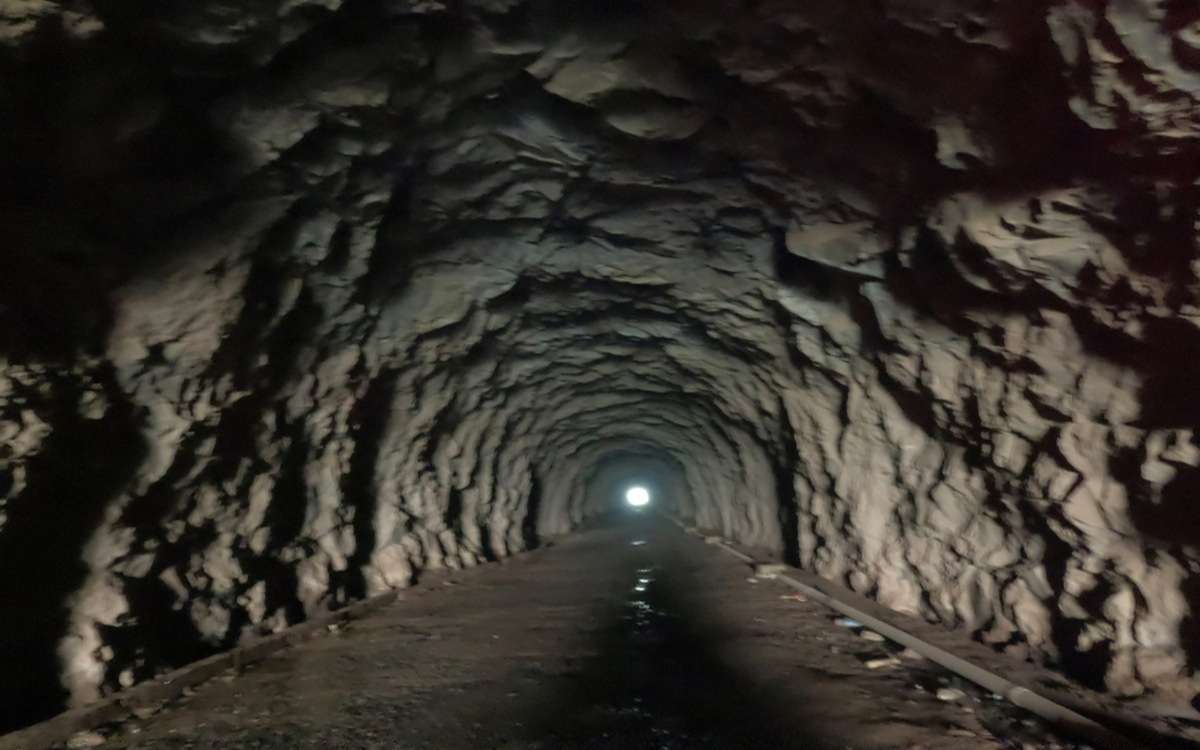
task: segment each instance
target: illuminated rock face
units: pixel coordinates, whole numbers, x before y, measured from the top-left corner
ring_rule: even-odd
[[[469,565],[521,551],[607,507],[627,471],[650,477],[658,502],[701,526],[762,547],[901,610],[938,620],[1111,692],[1192,700],[1200,651],[1200,483],[1198,175],[1200,171],[1200,14],[1187,5],[1153,2],[792,2],[541,3],[530,0],[283,0],[164,3],[127,12],[110,3],[0,0],[0,212],[6,232],[0,286],[0,659],[33,676],[3,701],[10,727],[327,608],[407,583],[417,569]]]

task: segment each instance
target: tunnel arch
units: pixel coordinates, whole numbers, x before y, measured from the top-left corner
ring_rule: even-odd
[[[0,597],[29,613],[24,625],[0,624],[3,657],[52,666],[39,707],[0,719],[9,728],[367,596],[407,586],[425,570],[472,566],[526,551],[577,528],[599,509],[605,456],[645,451],[671,466],[673,510],[687,524],[769,551],[897,610],[960,629],[1013,657],[1041,660],[1119,696],[1185,704],[1196,699],[1200,550],[1187,498],[1200,473],[1191,384],[1200,338],[1193,12],[1148,2],[938,3],[749,3],[686,0],[627,4],[604,22],[525,0],[355,2],[275,0],[235,7],[199,0],[120,12],[109,3],[35,3],[16,18],[0,10],[0,115],[0,205],[13,242],[0,270],[0,560],[30,576],[0,581]],[[46,537],[60,512],[70,541],[25,561],[26,540]],[[121,468],[104,469],[107,447],[87,435],[118,435]],[[83,482],[79,508],[48,489]],[[3,686],[0,707],[25,706],[18,687]],[[167,625],[185,635],[165,649]]]

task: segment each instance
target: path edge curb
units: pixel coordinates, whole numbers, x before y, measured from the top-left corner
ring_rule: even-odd
[[[1019,684],[946,651],[850,604],[843,602],[830,593],[780,572],[774,578],[799,591],[809,598],[861,623],[866,627],[895,642],[910,648],[945,669],[1007,700],[1017,706],[1044,719],[1074,736],[1087,740],[1103,750],[1131,750],[1139,745],[1094,720]],[[727,540],[722,539],[709,542],[744,563],[755,565],[758,561],[730,545]],[[686,534],[710,539],[676,517],[663,514]]]
[[[362,618],[396,601],[400,595],[398,588],[360,601],[337,610],[319,615],[287,628],[255,639],[233,649],[204,658],[112,694],[96,702],[68,710],[37,724],[0,736],[0,750],[40,750],[65,743],[77,733],[90,730],[100,725],[125,719],[136,709],[155,706],[177,698],[188,688],[208,680],[231,668],[239,671],[292,645],[314,638],[329,628]]]

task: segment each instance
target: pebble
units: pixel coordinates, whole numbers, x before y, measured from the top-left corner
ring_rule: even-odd
[[[760,578],[767,579],[775,579],[778,575],[786,572],[787,566],[775,563],[769,563],[767,564],[759,564],[755,566],[755,575]]]
[[[105,744],[106,740],[104,736],[94,731],[88,731],[86,732],[80,732],[72,736],[67,742],[66,747],[70,750],[80,750],[86,748],[93,748]]]
[[[159,710],[159,706],[144,706],[135,708],[132,710],[132,714],[137,718],[143,720],[147,719],[157,714]]]
[[[861,623],[851,618],[845,617],[839,617],[834,620],[835,624],[841,627],[855,629],[863,627]]]
[[[936,695],[939,700],[947,702],[957,702],[965,699],[967,694],[963,691],[955,688],[941,688],[937,691]]]
[[[873,670],[888,667],[900,666],[900,661],[894,657],[884,657],[869,659],[864,662],[864,665],[869,669]]]
[[[873,631],[865,630],[860,633],[860,637],[868,641],[875,642],[885,642],[885,637]]]

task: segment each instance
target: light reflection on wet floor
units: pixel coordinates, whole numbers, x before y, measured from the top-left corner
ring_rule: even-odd
[[[558,736],[556,741],[560,747],[651,747],[661,750],[690,748],[785,747],[792,744],[759,738],[762,726],[744,704],[746,692],[733,687],[737,680],[713,661],[709,642],[686,625],[690,620],[670,567],[659,568],[659,557],[665,552],[645,539],[627,539],[633,550],[633,562],[618,602],[618,618],[609,634],[606,651],[596,662],[589,682],[597,691],[592,695],[593,709],[576,715],[581,721]]]

